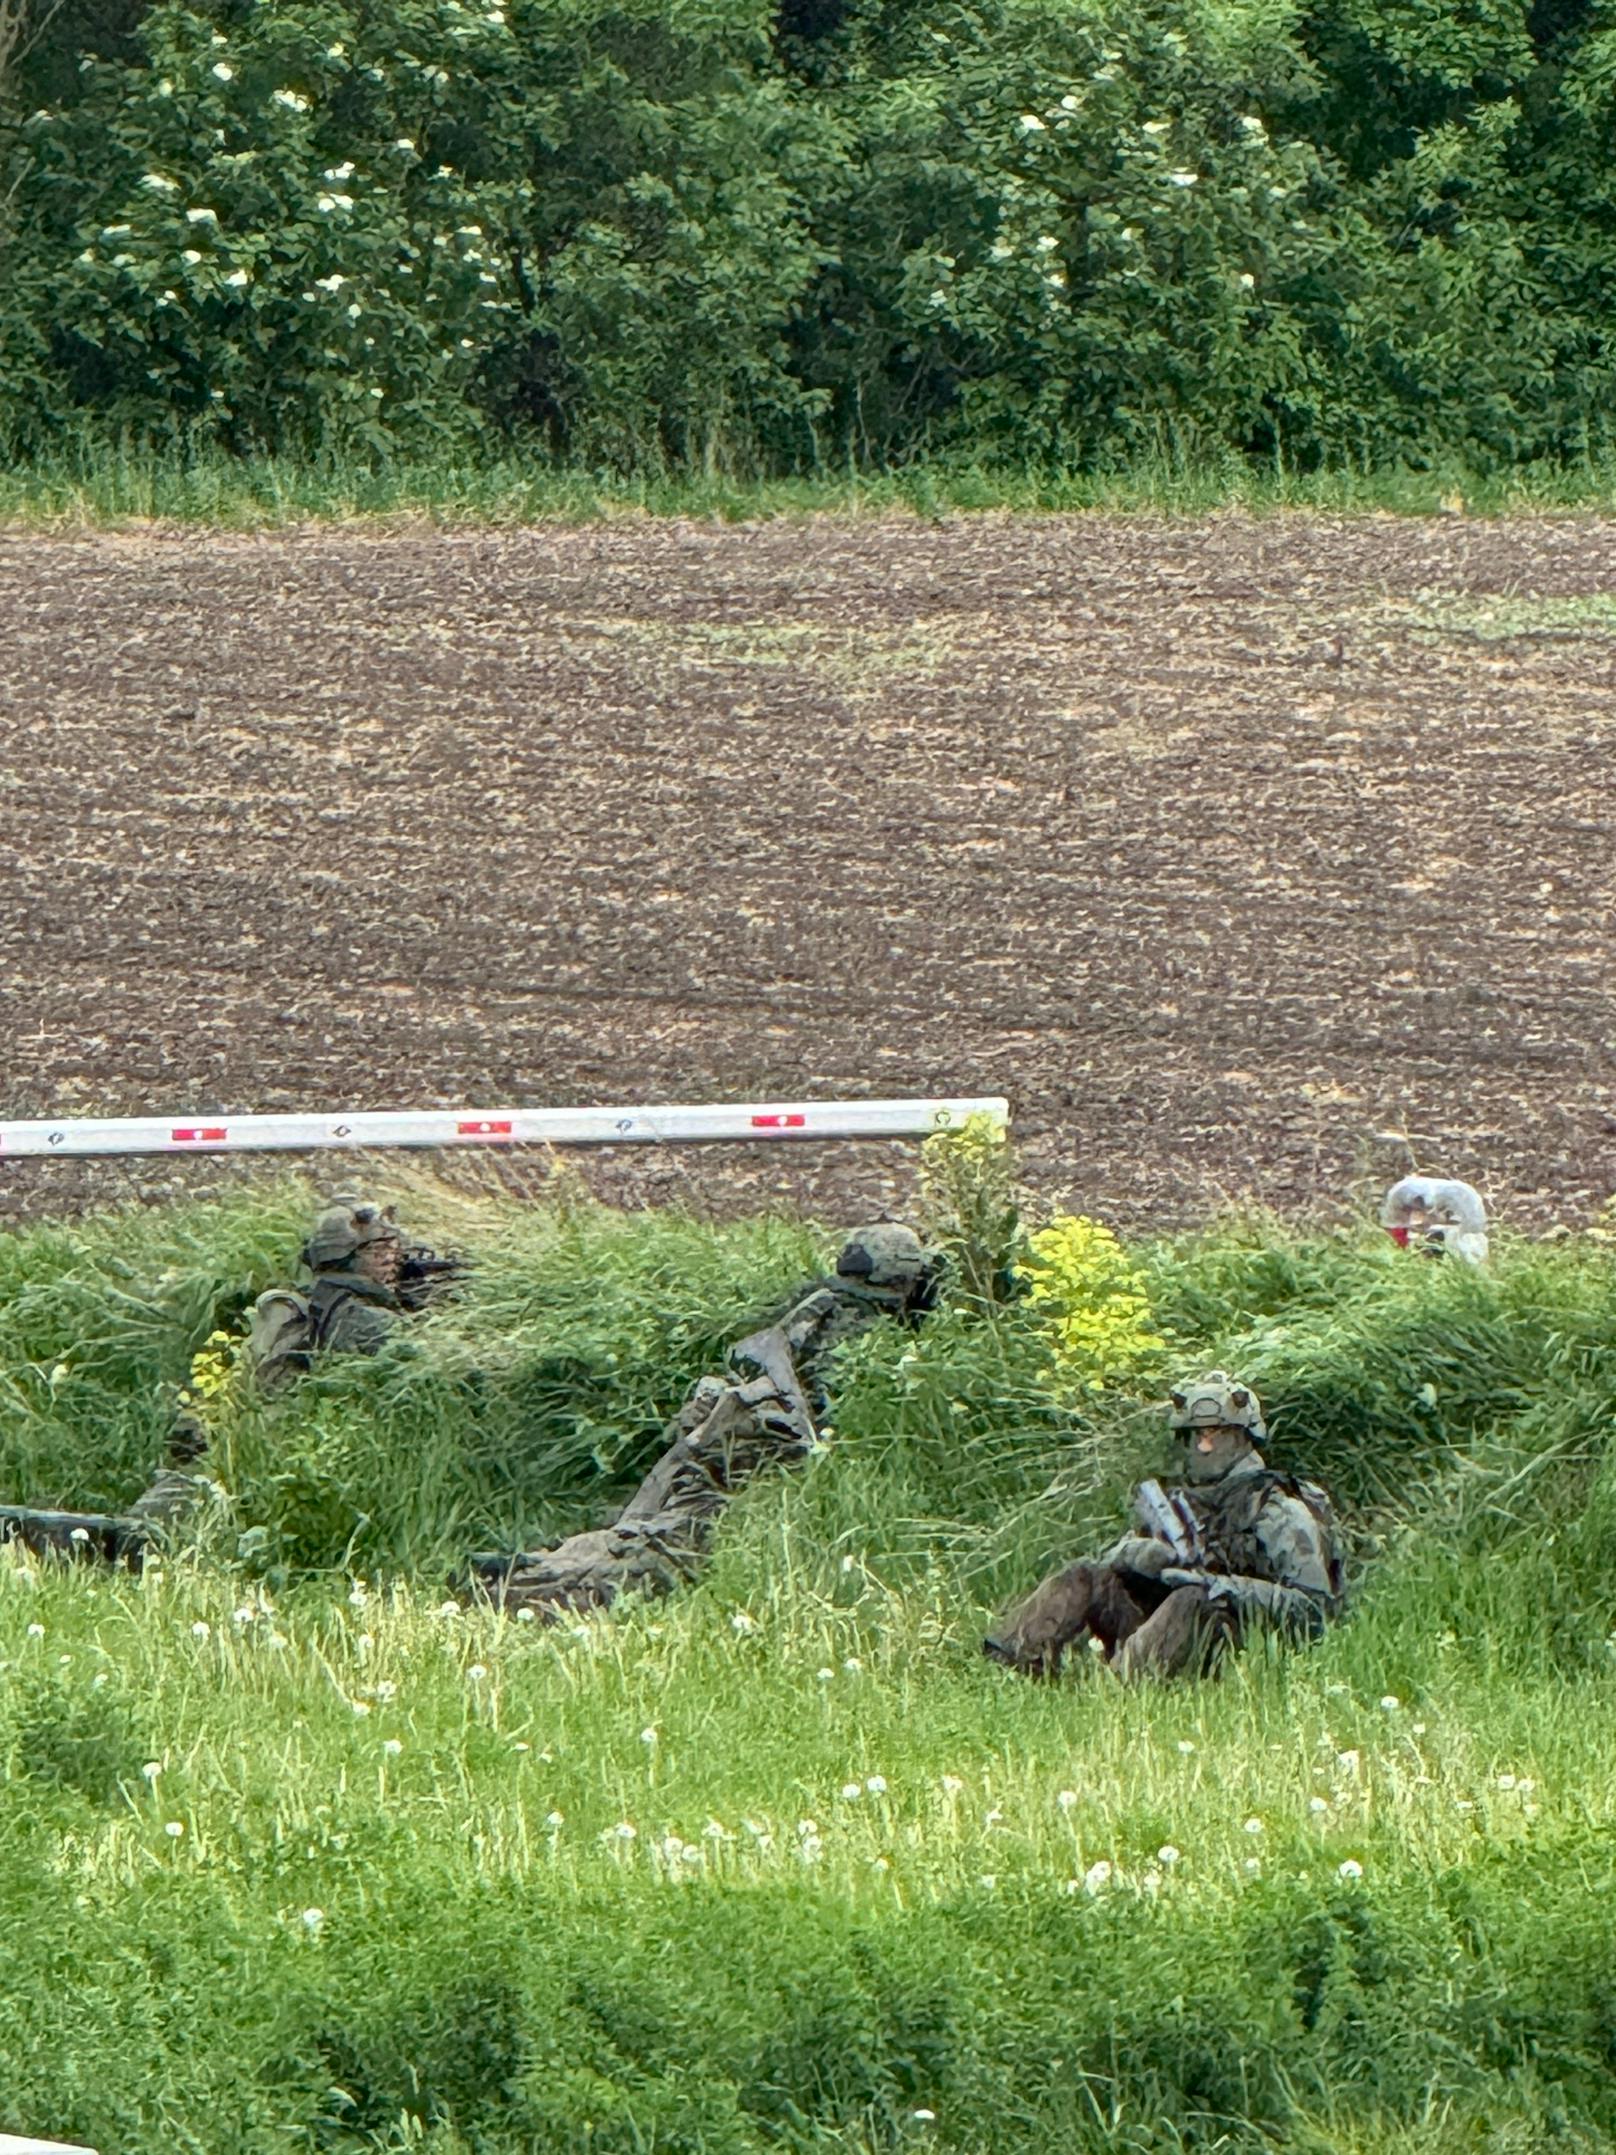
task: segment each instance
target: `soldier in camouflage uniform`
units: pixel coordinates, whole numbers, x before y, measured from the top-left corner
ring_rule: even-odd
[[[444,1280],[459,1271],[458,1260],[440,1258],[423,1246],[407,1245],[393,1214],[356,1198],[343,1197],[322,1212],[301,1254],[314,1279],[307,1295],[275,1289],[257,1298],[245,1356],[259,1390],[272,1394],[309,1366],[316,1351],[375,1353],[401,1315],[423,1307]],[[208,1450],[208,1430],[195,1414],[181,1410],[174,1419],[165,1464],[125,1514],[105,1515],[0,1506],[0,1542],[15,1538],[35,1548],[136,1560],[155,1536],[178,1525],[195,1507],[207,1485],[197,1466]]]
[[[1381,1223],[1400,1246],[1435,1258],[1451,1252],[1472,1264],[1482,1265],[1488,1257],[1489,1243],[1485,1205],[1473,1185],[1457,1180],[1410,1174],[1392,1186],[1382,1204]]]
[[[822,1380],[831,1350],[884,1317],[911,1325],[935,1304],[939,1262],[910,1228],[881,1221],[855,1232],[838,1256],[835,1273],[797,1296],[781,1319],[729,1348],[726,1374],[699,1379],[666,1434],[668,1447],[629,1501],[607,1527],[574,1535],[551,1549],[513,1556],[479,1556],[471,1561],[478,1585],[507,1609],[528,1608],[545,1617],[608,1605],[624,1592],[664,1594],[696,1573],[708,1548],[717,1520],[734,1494],[768,1466],[798,1462],[814,1447],[825,1405]]]
[[[458,1258],[441,1258],[424,1246],[407,1243],[392,1211],[353,1197],[342,1197],[323,1210],[301,1254],[314,1279],[306,1295],[287,1289],[271,1290],[257,1299],[249,1332],[246,1356],[260,1391],[270,1395],[310,1367],[319,1351],[373,1354],[385,1343],[400,1316],[422,1310],[463,1268]]]
[[[1295,1640],[1315,1637],[1342,1606],[1343,1578],[1331,1505],[1322,1487],[1267,1468],[1258,1447],[1266,1431],[1253,1390],[1218,1371],[1171,1395],[1169,1425],[1183,1447],[1183,1485],[1165,1491],[1153,1481],[1142,1484],[1134,1499],[1141,1531],[1127,1535],[1097,1559],[1072,1564],[1049,1578],[1005,1617],[983,1646],[990,1658],[1033,1675],[1055,1675],[1068,1648],[1086,1643],[1122,1677],[1165,1676],[1204,1671],[1254,1629],[1273,1629]]]

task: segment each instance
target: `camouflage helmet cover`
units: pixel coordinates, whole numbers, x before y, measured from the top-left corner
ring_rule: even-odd
[[[1381,1223],[1391,1233],[1406,1232],[1411,1213],[1420,1208],[1429,1217],[1468,1233],[1486,1233],[1486,1211],[1481,1195],[1472,1185],[1458,1180],[1413,1174],[1403,1177],[1388,1190],[1382,1204]]]
[[[382,1240],[402,1241],[401,1231],[391,1212],[370,1203],[342,1201],[327,1208],[320,1215],[303,1249],[304,1261],[311,1270],[327,1270],[350,1261],[362,1248]]]
[[[864,1281],[874,1287],[911,1287],[931,1266],[932,1256],[914,1230],[898,1222],[877,1221],[858,1228],[848,1238],[837,1257],[835,1270],[839,1277]]]
[[[1266,1432],[1260,1404],[1252,1388],[1235,1382],[1225,1371],[1212,1371],[1194,1382],[1172,1390],[1169,1402],[1169,1426],[1176,1434],[1220,1426],[1231,1426],[1245,1430],[1254,1445],[1263,1442]]]

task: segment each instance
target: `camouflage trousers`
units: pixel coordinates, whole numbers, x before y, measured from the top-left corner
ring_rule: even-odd
[[[508,1559],[474,1558],[473,1568],[481,1588],[509,1612],[526,1609],[546,1620],[608,1606],[624,1593],[664,1595],[695,1575],[710,1539],[711,1521],[670,1513],[578,1533],[549,1549]]]
[[[1106,1563],[1076,1562],[1045,1580],[1031,1595],[1008,1611],[982,1645],[990,1658],[1034,1676],[1055,1677],[1068,1650],[1081,1645],[1103,1658],[1116,1675],[1130,1679],[1204,1673],[1239,1636],[1239,1613],[1198,1585],[1168,1586]]]
[[[477,1587],[510,1611],[526,1609],[543,1618],[609,1606],[623,1593],[666,1594],[698,1572],[718,1521],[734,1494],[767,1469],[801,1460],[814,1442],[813,1423],[789,1364],[744,1382],[702,1379],[675,1425],[674,1440],[616,1519],[605,1527],[576,1534],[548,1549],[507,1557],[473,1557],[472,1571]]]

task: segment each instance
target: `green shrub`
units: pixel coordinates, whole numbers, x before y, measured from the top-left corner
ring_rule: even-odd
[[[1301,11],[1170,0],[952,0],[925,15],[873,1],[383,0],[303,0],[269,9],[175,0],[105,11],[78,1],[50,12],[0,77],[0,433],[14,454],[45,454],[80,421],[94,440],[376,462],[407,454],[492,460],[502,442],[580,469],[716,476],[902,466],[927,456],[1015,471],[1193,470],[1584,466],[1610,453],[1610,28],[1599,7],[1534,7],[1520,0],[1459,12],[1340,0]]]

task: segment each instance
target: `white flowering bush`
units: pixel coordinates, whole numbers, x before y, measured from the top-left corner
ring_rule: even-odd
[[[117,35],[81,1],[43,18],[0,74],[0,440],[35,451],[76,415],[114,433],[212,435],[236,446],[367,447],[512,437],[574,461],[705,470],[873,463],[943,449],[1022,467],[1241,457],[1290,467],[1465,455],[1477,463],[1597,456],[1610,440],[1608,139],[1615,82],[1597,9],[1411,10],[1387,0],[1329,0],[1305,13],[1120,0],[947,0],[921,18],[838,0],[545,0],[308,0],[239,10],[224,0],[159,0]]]
[[[619,52],[615,20],[591,3],[529,15],[520,38],[502,7],[401,0],[375,10],[340,0],[240,13],[163,1],[139,25],[145,64],[87,59],[75,99],[28,119],[18,139],[17,248],[35,273],[25,312],[0,315],[0,329],[41,389],[50,369],[71,401],[129,433],[202,429],[237,445],[372,446],[472,437],[492,421],[535,426],[557,446],[623,454],[650,423],[668,457],[699,459],[758,410],[811,404],[783,378],[774,339],[811,253],[798,231],[790,172],[796,131],[787,111],[729,87],[732,64],[756,38],[754,12],[712,25],[669,23]],[[0,389],[0,431],[27,438],[30,403]]]

